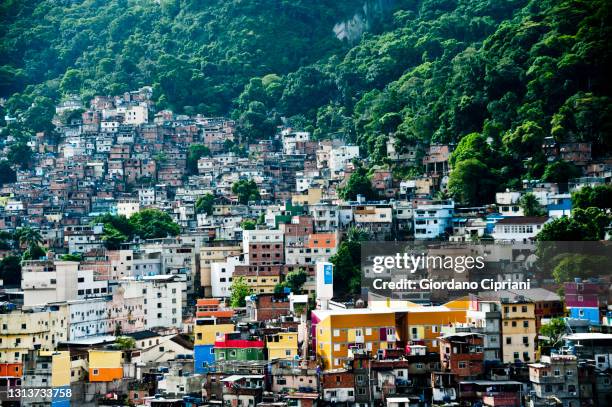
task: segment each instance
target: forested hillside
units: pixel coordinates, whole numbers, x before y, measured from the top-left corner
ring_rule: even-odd
[[[459,143],[451,161],[453,168],[448,192],[462,204],[485,203],[494,191],[517,185],[525,177],[563,181],[576,173],[569,163],[547,164],[540,147],[545,136],[554,136],[558,141],[591,140],[595,157],[608,156],[612,148],[612,129],[610,27],[610,0],[400,0],[395,1],[343,0],[273,0],[49,1],[25,2],[14,0],[1,5],[0,95],[8,98],[4,109],[10,114],[29,118],[17,132],[48,130],[53,103],[67,93],[77,93],[85,98],[97,93],[114,94],[151,83],[159,106],[189,113],[230,114],[238,120],[244,142],[270,137],[281,118],[312,131],[317,138],[344,137],[362,146],[371,163],[385,165],[388,134],[395,133],[399,150],[418,143],[443,142]],[[362,21],[366,33],[342,40],[337,38],[333,28],[352,20]],[[418,169],[394,168],[398,176]]]

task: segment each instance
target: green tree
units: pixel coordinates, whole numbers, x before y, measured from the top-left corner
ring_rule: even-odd
[[[478,133],[472,133],[463,137],[449,158],[449,162],[452,168],[456,167],[460,162],[468,160],[477,160],[486,164],[491,157],[491,149],[484,136]]]
[[[204,213],[210,216],[213,212],[213,208],[215,199],[215,196],[209,193],[207,193],[197,199],[195,207],[197,213]]]
[[[334,297],[347,297],[359,294],[361,287],[361,243],[369,239],[367,232],[357,228],[351,228],[347,233],[345,239],[340,243],[337,253],[330,258],[330,262],[334,265],[333,273],[334,291]]]
[[[561,160],[548,164],[545,168],[544,173],[542,179],[547,182],[561,183],[565,183],[572,179],[580,176],[581,172],[574,164]]]
[[[601,210],[597,208],[589,208],[585,210],[577,208],[573,210],[571,218],[567,217],[557,218],[545,224],[537,236],[537,240],[542,241],[592,241],[604,239],[605,229],[610,223],[612,217]]]
[[[3,258],[0,262],[0,277],[3,281],[4,287],[18,287],[21,283],[21,258],[17,256],[13,255],[8,255]]]
[[[545,337],[546,345],[559,349],[564,345],[563,338],[568,332],[568,331],[564,318],[551,318],[548,323],[541,326],[540,331],[540,335]]]
[[[365,199],[370,200],[376,199],[377,195],[373,188],[365,168],[359,167],[350,176],[345,186],[339,189],[338,193],[341,198],[345,200],[355,200],[358,195],[362,195]]]
[[[575,208],[585,209],[592,207],[598,208],[604,210],[612,209],[612,185],[605,184],[607,185],[598,185],[594,187],[585,186],[572,193],[572,206]]]
[[[251,201],[256,201],[260,200],[260,196],[259,189],[255,181],[251,180],[242,179],[232,184],[232,193],[238,196],[238,201],[243,204],[247,204]]]
[[[115,339],[114,347],[117,349],[123,350],[127,350],[134,349],[136,344],[136,342],[133,337],[125,336],[120,336]]]
[[[545,213],[536,196],[532,193],[525,193],[520,197],[519,201],[519,205],[522,209],[525,216],[543,216]]]
[[[167,213],[156,209],[144,209],[130,216],[129,221],[134,230],[134,233],[143,239],[151,239],[164,238],[170,236],[175,236],[179,234],[180,228]]]
[[[302,292],[302,287],[306,282],[308,278],[308,274],[305,270],[300,268],[299,270],[291,272],[286,275],[284,283],[289,287],[292,293],[298,294]]]
[[[449,195],[457,202],[462,205],[478,206],[492,202],[497,188],[499,184],[496,179],[496,177],[488,166],[475,158],[471,158],[457,163],[452,170],[449,177],[448,188]]]
[[[190,173],[194,174],[198,174],[198,160],[203,157],[212,155],[209,148],[201,144],[194,144],[189,147],[187,158],[187,168]]]
[[[28,226],[17,229],[15,234],[20,244],[25,247],[31,247],[40,245],[43,241],[42,235],[39,230]]]
[[[7,158],[11,165],[18,166],[23,170],[28,169],[32,163],[33,152],[29,146],[23,142],[19,142],[10,146],[8,151]]]
[[[79,262],[83,260],[83,255],[81,254],[64,254],[60,256],[60,259],[63,261],[70,261]]]
[[[62,91],[68,94],[71,93],[79,93],[80,91],[82,80],[82,76],[81,72],[77,69],[68,69],[65,73],[60,83],[60,87]]]
[[[255,221],[251,219],[247,219],[243,221],[242,220],[241,226],[243,230],[255,230],[256,228],[256,221]]]
[[[552,275],[557,283],[561,284],[572,281],[576,278],[588,278],[598,276],[602,270],[606,267],[608,260],[606,256],[599,256],[576,254],[564,254],[560,256],[561,258],[553,268]]]
[[[10,164],[7,160],[0,160],[0,188],[6,184],[13,183],[16,181],[16,172],[12,168]]]
[[[503,136],[503,144],[512,152],[520,156],[530,156],[541,149],[545,134],[543,128],[533,121],[526,121],[512,131]]]
[[[230,303],[231,307],[236,308],[245,307],[246,305],[245,297],[251,294],[252,290],[250,286],[246,282],[242,276],[235,278],[232,282],[230,290],[231,292]]]

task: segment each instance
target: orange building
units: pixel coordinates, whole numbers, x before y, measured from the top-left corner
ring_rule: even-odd
[[[316,248],[321,249],[335,249],[337,246],[337,233],[316,233],[314,234],[310,234],[308,238],[307,247],[312,249]]]
[[[22,377],[23,371],[22,364],[20,363],[0,363],[0,377]]]
[[[122,360],[122,351],[94,350],[89,350],[89,382],[110,382],[116,380],[121,380],[123,376],[123,371],[121,362]]]
[[[198,299],[196,305],[196,317],[201,318],[209,317],[222,318],[232,318],[235,312],[231,309],[225,309],[221,306],[221,302],[219,299],[209,298],[204,299]]]

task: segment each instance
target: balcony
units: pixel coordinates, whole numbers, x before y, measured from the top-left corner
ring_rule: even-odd
[[[565,378],[562,376],[538,376],[536,377],[530,378],[532,382],[540,384],[561,384],[565,383]]]

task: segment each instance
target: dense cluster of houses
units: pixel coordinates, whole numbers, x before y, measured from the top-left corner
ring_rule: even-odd
[[[585,176],[565,185],[527,181],[524,190],[500,192],[489,206],[458,209],[452,201],[433,198],[447,186],[452,145],[417,146],[399,151],[392,135],[387,146],[388,160],[424,166],[423,175],[401,180],[382,166],[371,170],[371,185],[382,199],[343,201],[338,194],[361,160],[359,147],[337,140],[314,140],[309,133],[281,126],[274,138],[249,145],[246,151],[235,147],[235,122],[224,118],[189,117],[155,109],[150,86],[115,97],[96,96],[86,105],[70,96],[57,107],[55,122],[60,137],[38,134],[27,143],[36,153],[29,169],[17,171],[17,181],[0,188],[0,230],[13,231],[27,226],[40,231],[45,257],[22,261],[20,285],[0,287],[0,393],[19,388],[47,387],[58,390],[51,398],[12,400],[24,406],[110,404],[166,406],[202,405],[259,406],[385,405],[394,407],[431,405],[542,406],[606,406],[612,402],[612,312],[608,311],[609,272],[603,279],[567,282],[561,299],[552,281],[540,281],[527,291],[423,291],[410,298],[386,299],[364,291],[361,300],[345,302],[334,299],[333,259],[350,229],[363,230],[372,241],[408,240],[464,243],[481,240],[495,247],[486,270],[495,281],[526,281],[534,277],[524,265],[526,251],[535,251],[533,240],[548,220],[572,214],[571,192],[585,185],[610,183],[612,165],[592,162],[588,143],[558,145],[548,139],[543,148],[550,160],[561,157],[583,167]],[[112,250],[106,247],[104,225],[94,221],[101,214],[132,216],[146,207],[166,211],[180,227],[179,235],[149,240],[136,238]],[[557,316],[565,318],[560,343],[550,347],[551,338],[543,338],[539,328]],[[242,203],[232,187],[240,180],[254,180],[261,199]],[[251,288],[243,307],[229,307],[233,284],[240,277]],[[526,190],[535,195],[545,215],[525,217],[519,201]],[[281,286],[289,273],[302,271],[308,276],[298,293]],[[211,151],[197,159],[197,170],[188,166],[190,147],[199,143]],[[214,197],[210,211],[198,210],[198,199],[210,193]],[[23,249],[16,244],[0,251],[0,259]],[[425,277],[449,278],[430,268]]]

